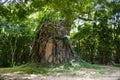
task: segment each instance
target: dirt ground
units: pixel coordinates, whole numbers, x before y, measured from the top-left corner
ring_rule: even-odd
[[[91,69],[82,68],[78,70],[70,70],[69,72],[57,73],[53,75],[52,73],[50,76],[44,76],[37,74],[26,74],[10,73],[0,73],[0,77],[2,78],[3,77],[6,79],[0,79],[1,80],[120,80],[120,68],[116,67],[105,66],[107,70],[103,70],[105,69],[101,70]]]

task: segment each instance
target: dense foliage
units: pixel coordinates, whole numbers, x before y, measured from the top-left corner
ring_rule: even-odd
[[[65,18],[65,20],[70,32],[71,29],[71,38],[74,50],[75,50],[76,54],[86,61],[93,63],[108,64],[112,62],[119,63],[120,63],[120,33],[120,1],[118,0],[67,0],[12,0],[4,2],[0,1],[0,66],[12,66],[16,65],[30,61],[30,51],[29,47],[34,37],[37,32],[37,29],[42,22],[47,21],[51,21],[55,22]]]
[[[78,30],[78,32],[76,33],[72,33],[72,38],[74,47],[77,52],[81,57],[82,58],[87,61],[93,63],[109,64],[110,63],[115,61],[116,63],[120,63],[119,45],[120,41],[120,33],[119,35],[120,29],[119,30],[120,20],[120,8],[118,8],[120,5],[120,3],[116,1],[113,2],[101,3],[102,4],[98,6],[100,7],[94,10],[96,11],[91,15],[95,15],[93,17],[94,21],[90,22],[84,22],[84,24],[82,25],[77,26]]]

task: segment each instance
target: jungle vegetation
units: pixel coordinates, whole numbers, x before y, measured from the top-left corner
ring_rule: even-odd
[[[6,67],[18,65],[34,61],[37,62],[44,63],[49,62],[57,64],[58,63],[64,62],[68,60],[76,57],[72,57],[74,56],[85,61],[94,64],[111,64],[115,63],[120,64],[120,0],[1,0],[0,3],[0,67]],[[33,43],[38,44],[34,42],[34,40],[39,41],[41,40],[47,36],[51,37],[54,36],[54,40],[47,39],[48,42],[56,44],[56,48],[55,46],[53,50],[53,46],[51,43],[52,49],[48,50],[45,48],[40,49],[40,45],[44,42],[39,43],[39,45],[33,45]],[[45,54],[41,55],[46,50],[46,53],[52,52],[49,54],[62,54],[62,56],[65,54],[69,53],[71,54],[64,56],[66,57],[60,57],[60,55],[54,55],[54,57],[52,57],[45,55]],[[63,34],[61,29],[56,30],[53,26],[57,27],[62,26],[64,25],[65,29],[63,29]],[[43,41],[45,42],[41,47],[47,46],[47,41],[46,43],[44,39]],[[42,30],[42,26],[47,26],[45,27]],[[56,34],[62,34],[57,36],[56,35]],[[51,60],[51,58],[53,59],[54,58],[56,60]],[[44,55],[45,59],[42,59]],[[32,45],[32,49],[31,51],[31,47]],[[40,51],[40,55],[39,55],[39,51]],[[49,46],[48,49],[50,49]],[[43,35],[42,33],[43,30]],[[53,61],[55,62],[50,62]]]

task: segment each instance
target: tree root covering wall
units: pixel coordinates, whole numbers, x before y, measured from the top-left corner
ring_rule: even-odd
[[[74,58],[74,54],[73,50],[71,46],[70,39],[68,37],[68,32],[66,28],[67,27],[64,27],[63,23],[54,24],[51,22],[47,23],[43,23],[40,27],[39,31],[36,37],[33,42],[32,47],[31,60],[37,62],[44,64],[56,64],[60,63],[65,62]]]

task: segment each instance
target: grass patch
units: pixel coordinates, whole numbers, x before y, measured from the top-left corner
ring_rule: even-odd
[[[48,67],[44,67],[37,63],[28,63],[26,64],[25,64],[18,66],[6,68],[0,68],[0,72],[14,72],[21,73],[34,74],[46,74],[48,72],[49,68]]]
[[[118,64],[114,63],[113,66],[118,67],[120,67],[120,64]]]
[[[7,72],[14,73],[12,72],[27,74],[38,74],[45,75],[49,75],[57,73],[68,72],[72,70],[76,70],[82,68],[98,69],[100,69],[103,67],[96,65],[90,64],[85,62],[81,62],[72,61],[62,64],[55,65],[51,67],[49,67],[43,66],[38,63],[31,63],[23,64],[19,66],[12,67],[8,68],[0,68],[0,72],[4,72],[3,73]]]
[[[75,69],[85,68],[92,69],[102,69],[103,67],[95,64],[91,64],[84,61],[79,62],[75,61],[70,61],[70,62],[65,64],[66,69],[67,68],[71,67]]]
[[[91,64],[86,62],[82,62],[80,63],[81,67],[85,68],[94,69],[103,69],[103,67],[101,66],[95,65],[97,64]]]
[[[112,65],[116,67],[120,67],[120,64],[116,64],[113,60],[112,63]]]
[[[116,79],[119,80],[120,80],[120,78]]]
[[[6,78],[2,76],[0,76],[0,80],[6,80]]]

